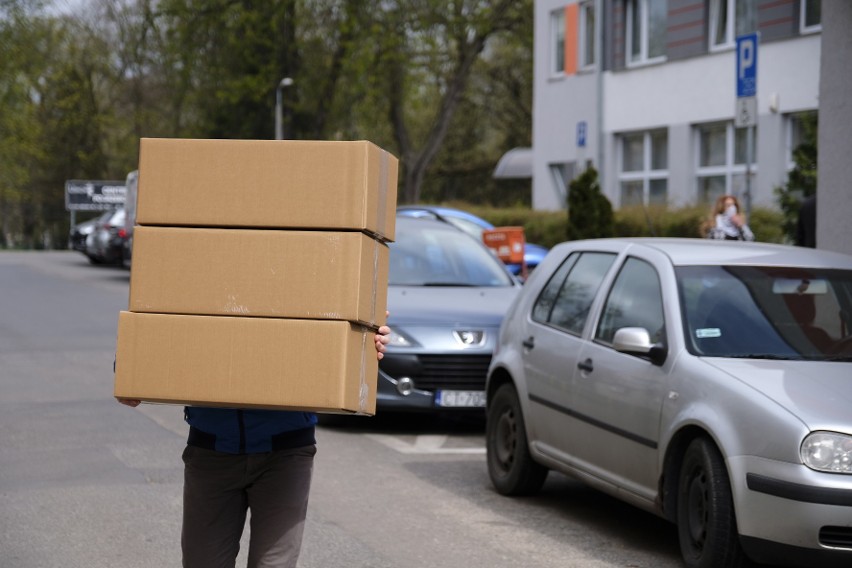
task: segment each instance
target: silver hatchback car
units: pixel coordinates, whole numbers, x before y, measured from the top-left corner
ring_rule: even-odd
[[[575,476],[600,490],[675,522],[686,566],[708,568],[743,566],[752,561],[794,566],[852,566],[852,256],[778,245],[686,239],[606,239],[564,243],[554,247],[526,284],[503,321],[487,384],[487,463],[496,491],[510,496],[538,491],[550,469]]]

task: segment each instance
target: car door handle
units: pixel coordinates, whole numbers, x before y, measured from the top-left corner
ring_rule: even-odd
[[[530,337],[522,341],[523,348],[530,349],[530,350],[534,348],[534,338],[535,337],[531,336]]]
[[[592,372],[593,370],[593,364],[591,359],[587,358],[586,360],[578,363],[577,366],[580,370],[587,372]]]

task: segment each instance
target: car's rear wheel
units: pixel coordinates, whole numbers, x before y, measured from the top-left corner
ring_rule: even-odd
[[[740,545],[728,475],[721,455],[713,443],[703,437],[691,442],[685,453],[679,478],[677,510],[677,525],[681,552],[688,568],[742,568],[750,564]]]
[[[486,428],[487,465],[492,484],[499,493],[506,495],[528,495],[537,492],[543,484],[548,472],[547,468],[533,461],[530,455],[526,432],[521,408],[517,393],[512,384],[504,384],[498,388],[488,405]]]

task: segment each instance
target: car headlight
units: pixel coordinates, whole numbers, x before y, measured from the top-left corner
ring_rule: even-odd
[[[412,347],[419,345],[416,341],[407,335],[401,330],[397,328],[391,328],[391,332],[389,335],[389,340],[388,347]]]
[[[820,431],[809,434],[804,440],[801,446],[800,453],[803,463],[808,467],[815,470],[824,472],[852,474],[852,436],[844,434]]]

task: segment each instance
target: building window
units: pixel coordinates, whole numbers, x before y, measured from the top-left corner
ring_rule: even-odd
[[[551,75],[557,75],[564,73],[565,69],[565,13],[564,8],[550,13],[550,20],[551,52]]]
[[[747,138],[747,128],[734,128],[733,122],[721,122],[696,126],[698,156],[696,173],[698,185],[698,200],[702,203],[711,203],[721,195],[730,194],[741,196],[745,194],[746,184]],[[752,175],[757,171],[755,151],[757,136],[757,127],[752,141],[751,164]]]
[[[710,28],[709,33],[711,49],[716,50],[731,48],[735,45],[736,37],[756,31],[757,27],[755,0],[711,0],[710,7]]]
[[[595,19],[594,2],[590,1],[580,4],[580,10],[579,41],[580,61],[581,68],[588,69],[594,66],[595,62]]]
[[[574,171],[576,166],[575,162],[562,162],[558,163],[551,163],[548,165],[551,176],[553,189],[559,203],[563,206],[567,206],[567,197],[569,185],[574,176]]]
[[[619,178],[621,206],[640,205],[665,205],[667,201],[668,161],[668,138],[666,129],[624,134],[619,136],[620,146],[620,167]]]
[[[816,32],[821,30],[821,0],[801,0],[800,30],[802,34]]]
[[[665,55],[665,38],[667,18],[666,0],[627,0],[627,48],[626,59],[629,65],[652,63],[663,60]]]
[[[795,154],[798,150],[803,152],[802,159],[807,159],[812,156],[815,162],[816,144],[818,129],[818,115],[817,111],[806,111],[788,115],[787,124],[787,167],[788,171],[794,169],[796,166]],[[816,169],[816,163],[813,164],[813,168]],[[800,148],[803,144],[807,146]]]

